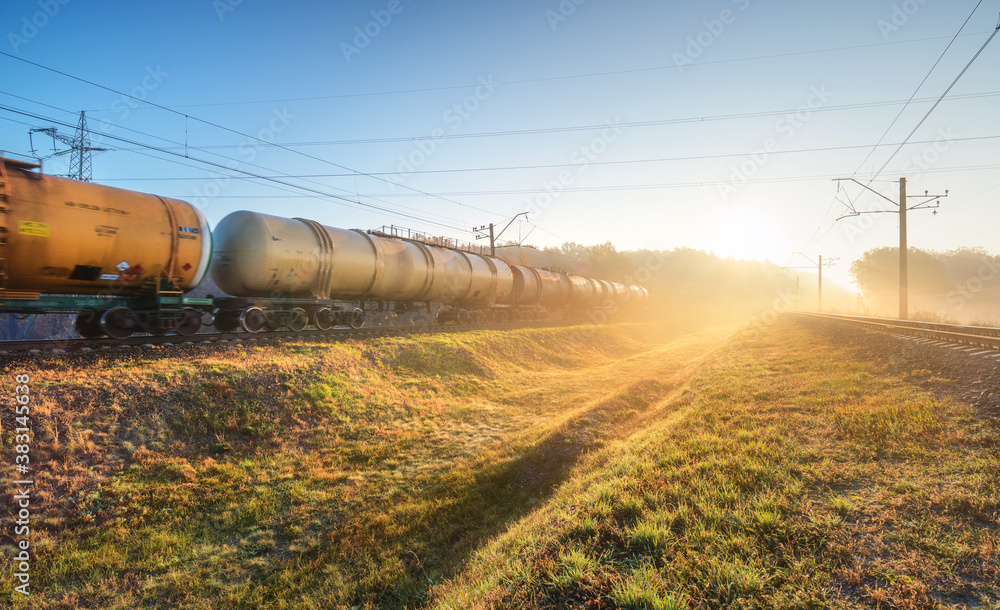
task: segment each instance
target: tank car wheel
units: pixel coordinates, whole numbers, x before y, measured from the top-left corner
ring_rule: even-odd
[[[479,325],[484,324],[487,319],[487,312],[482,310],[478,310],[474,312],[475,319],[475,323]]]
[[[263,310],[258,307],[249,307],[240,313],[239,321],[243,329],[250,333],[258,333],[263,330],[267,321],[267,317]]]
[[[178,335],[185,336],[189,336],[194,335],[197,331],[201,329],[202,323],[202,313],[198,310],[187,306],[180,311],[181,317],[175,329]]]
[[[335,324],[335,315],[333,311],[326,307],[321,307],[315,311],[313,318],[314,325],[320,330],[325,331],[331,329]]]
[[[470,314],[471,313],[464,309],[459,309],[456,314],[455,319],[456,323],[462,325],[468,325],[471,321]]]
[[[100,326],[101,311],[96,310],[84,310],[78,314],[74,323],[75,330],[83,337],[90,339],[102,337],[104,333]]]
[[[110,337],[117,339],[124,339],[132,336],[139,326],[137,317],[133,311],[125,307],[114,307],[105,311],[100,318],[100,327],[102,331]]]
[[[351,328],[355,329],[359,329],[364,326],[365,320],[365,314],[363,310],[359,308],[353,308],[349,313],[349,324]]]
[[[213,326],[219,331],[225,333],[230,333],[236,330],[240,325],[240,312],[234,311],[221,311],[216,314]]]
[[[299,332],[305,329],[309,322],[308,317],[304,309],[300,308],[294,308],[292,311],[292,318],[289,324],[289,328],[293,331]]]

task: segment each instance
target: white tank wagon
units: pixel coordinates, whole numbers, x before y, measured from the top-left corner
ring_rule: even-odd
[[[221,289],[238,298],[221,306],[216,326],[230,331],[239,325],[250,331],[287,326],[299,330],[310,322],[324,329],[341,322],[359,326],[361,311],[337,309],[335,301],[368,301],[400,303],[440,303],[447,306],[445,320],[472,321],[473,312],[484,309],[511,294],[514,280],[511,268],[499,259],[402,238],[376,236],[363,231],[332,228],[307,219],[289,219],[242,210],[225,217],[215,229],[211,274]]]

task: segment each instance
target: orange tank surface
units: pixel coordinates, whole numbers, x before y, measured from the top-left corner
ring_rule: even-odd
[[[173,278],[180,289],[185,291],[197,286],[207,269],[211,250],[211,234],[203,215],[196,207],[183,201],[46,175],[34,171],[35,165],[0,158],[0,191],[3,195],[4,213],[0,214],[0,222],[6,229],[6,243],[0,246],[0,263],[3,275],[0,279],[0,298],[4,292],[40,292],[54,294],[112,294],[125,296],[142,292],[160,274]]]

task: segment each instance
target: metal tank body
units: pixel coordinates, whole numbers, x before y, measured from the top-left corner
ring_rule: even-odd
[[[541,298],[541,280],[536,269],[529,267],[517,265],[511,265],[511,269],[513,276],[513,289],[510,297],[506,302],[509,304],[520,306],[528,306],[538,304]]]
[[[0,158],[0,194],[7,196],[0,203],[5,209],[0,219],[6,230],[6,244],[0,244],[0,264],[4,273],[0,280],[0,299],[5,291],[40,292],[52,294],[110,294],[128,296],[148,290],[147,280],[161,273],[175,279],[180,289],[187,291],[200,282],[207,268],[211,249],[211,233],[203,216],[197,208],[183,201],[46,175],[32,171],[37,165]]]
[[[542,269],[536,269],[540,280],[541,288],[540,304],[544,307],[556,308],[564,305],[569,301],[572,291],[572,284],[567,275]]]
[[[584,309],[592,307],[597,303],[597,289],[595,280],[581,276],[571,275],[568,278],[572,285],[570,301],[571,306],[578,309]]]
[[[491,302],[498,291],[509,292],[513,281],[505,264],[490,258],[410,240],[375,236],[362,231],[331,228],[307,219],[290,219],[240,210],[224,218],[216,227],[212,276],[221,289],[234,296],[257,297],[292,297],[346,300],[408,301],[439,302],[449,304]]]
[[[629,300],[631,293],[627,286],[618,282],[609,282],[613,289],[613,297],[615,304],[620,305]]]
[[[459,251],[469,260],[472,271],[472,283],[468,292],[463,301],[471,307],[484,307],[495,304],[509,295],[513,287],[513,274],[509,266],[501,260],[492,257]]]
[[[497,281],[495,290],[490,304],[497,304],[504,303],[509,301],[513,292],[514,286],[514,276],[511,265],[498,258],[488,257],[495,267]]]
[[[602,308],[608,308],[614,301],[614,288],[610,282],[603,280],[594,280],[597,288],[597,297],[596,306]]]
[[[639,305],[644,303],[648,294],[644,288],[636,285],[627,286],[631,292],[631,300],[634,304]]]

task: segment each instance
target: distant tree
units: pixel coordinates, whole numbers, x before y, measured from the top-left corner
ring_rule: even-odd
[[[945,307],[947,295],[953,284],[953,270],[963,265],[962,259],[967,258],[968,254],[959,254],[950,257],[952,263],[946,264],[950,256],[914,248],[908,248],[908,291],[911,309],[940,309]],[[899,249],[894,247],[885,247],[867,251],[851,265],[850,273],[865,298],[877,308],[889,313],[893,312],[898,301],[899,289]]]

